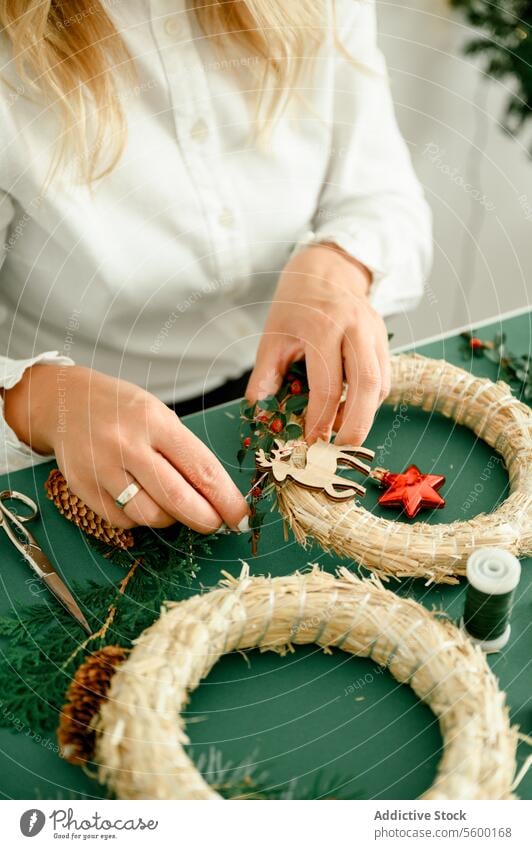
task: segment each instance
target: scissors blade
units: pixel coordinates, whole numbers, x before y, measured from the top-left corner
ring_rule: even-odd
[[[57,573],[53,572],[46,575],[42,579],[49,589],[68,611],[78,622],[89,635],[92,633],[88,623],[70,591]]]
[[[56,571],[49,560],[41,549],[36,545],[28,544],[25,548],[25,555],[34,570],[52,593],[66,609],[78,622],[89,635],[92,633],[89,625],[73,596],[71,592]]]

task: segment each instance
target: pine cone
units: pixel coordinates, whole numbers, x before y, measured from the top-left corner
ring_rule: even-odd
[[[112,645],[92,653],[78,669],[67,691],[67,702],[62,709],[57,736],[62,757],[71,763],[78,765],[91,760],[94,754],[95,740],[94,722],[107,693],[116,668],[125,660],[128,652],[120,646]]]
[[[74,523],[85,533],[95,537],[104,543],[113,547],[128,548],[133,545],[134,539],[131,531],[115,527],[93,511],[77,496],[69,488],[66,480],[59,469],[53,469],[44,485],[48,496],[58,508],[62,515]]]

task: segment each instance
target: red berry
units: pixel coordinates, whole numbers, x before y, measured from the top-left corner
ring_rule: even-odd
[[[475,350],[482,349],[484,346],[484,342],[480,339],[476,337],[472,337],[469,342],[469,345],[471,349]]]
[[[260,498],[262,495],[262,491],[261,487],[257,486],[256,486],[251,490],[251,494],[253,498]]]
[[[257,421],[260,422],[268,422],[269,418],[268,414],[266,413],[262,413],[257,417]]]
[[[270,427],[271,431],[275,433],[279,433],[284,429],[284,425],[282,420],[278,418],[275,418],[271,423]]]
[[[302,384],[300,380],[294,380],[291,384],[290,388],[291,392],[293,395],[297,395],[301,394],[302,390]]]
[[[251,444],[251,437],[247,436],[249,437],[244,438],[242,442],[242,443],[245,448],[249,448]]]

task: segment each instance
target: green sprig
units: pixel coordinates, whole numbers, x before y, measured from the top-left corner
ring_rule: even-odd
[[[532,354],[517,355],[511,352],[506,343],[506,334],[498,333],[490,340],[483,340],[476,335],[474,331],[461,333],[463,344],[462,349],[464,356],[484,357],[499,367],[503,375],[518,395],[528,401],[532,400]]]
[[[479,56],[485,60],[485,70],[488,75],[501,80],[509,80],[511,93],[507,102],[504,128],[512,135],[520,131],[532,113],[532,1],[527,0],[451,0],[451,5],[460,9],[469,23],[475,28],[478,34],[466,43],[465,52],[473,56]]]
[[[270,453],[276,439],[285,441],[297,439],[303,435],[302,425],[295,419],[303,414],[308,405],[309,391],[305,362],[301,361],[292,364],[277,393],[260,400],[254,405],[249,406],[245,400],[241,406],[241,445],[236,457],[241,468],[249,452],[255,453],[262,448],[266,454]],[[267,501],[274,488],[258,484],[263,475],[261,471],[256,470],[252,480],[250,525],[252,532],[252,553],[256,554],[259,537],[266,511],[259,506],[259,502]]]
[[[215,747],[211,747],[205,752],[196,757],[191,746],[188,753],[207,783],[225,799],[281,799],[286,800],[345,799],[362,798],[356,791],[348,791],[353,781],[337,776],[327,776],[321,771],[316,772],[310,782],[305,784],[298,778],[278,784],[272,783],[267,770],[258,768],[257,763],[258,757],[256,752],[237,763],[224,759],[223,753]]]
[[[93,543],[100,554],[120,566],[128,568],[138,559],[141,563],[122,595],[115,585],[98,585],[93,581],[73,585],[72,590],[95,633],[106,620],[111,606],[116,606],[116,614],[104,636],[91,641],[85,650],[76,653],[80,640],[80,630],[67,611],[45,597],[38,603],[19,606],[16,613],[0,617],[0,638],[4,638],[0,654],[0,726],[15,728],[26,727],[37,733],[51,732],[58,724],[58,713],[65,700],[65,694],[73,674],[88,654],[107,645],[118,644],[128,648],[135,638],[158,618],[161,606],[166,599],[179,600],[187,595],[199,568],[197,559],[210,553],[209,538],[201,536],[178,523],[165,530],[141,528],[134,530],[135,545],[129,550],[111,549],[100,542]]]

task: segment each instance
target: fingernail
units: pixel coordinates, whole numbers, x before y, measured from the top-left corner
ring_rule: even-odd
[[[214,533],[218,535],[226,535],[230,533],[231,533],[231,529],[229,528],[225,522],[223,522],[220,526]]]
[[[237,528],[239,533],[244,533],[250,530],[249,517],[248,515],[245,515],[238,525]]]

